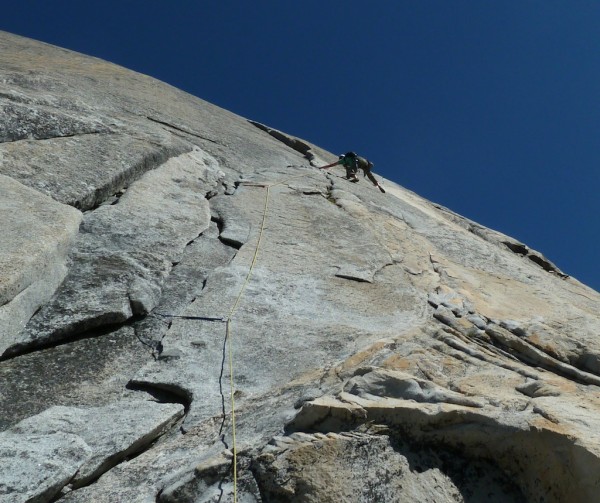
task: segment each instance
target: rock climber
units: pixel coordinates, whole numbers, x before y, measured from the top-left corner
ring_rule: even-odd
[[[346,176],[345,178],[355,183],[359,181],[357,174],[359,168],[363,170],[364,176],[368,177],[371,182],[383,193],[385,193],[384,189],[378,182],[371,171],[374,165],[371,161],[359,156],[353,152],[347,152],[346,154],[340,155],[338,161],[332,163],[328,165],[320,167],[320,169],[326,169],[338,165],[343,165],[346,171]]]

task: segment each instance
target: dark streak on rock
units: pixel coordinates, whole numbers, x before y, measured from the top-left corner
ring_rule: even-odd
[[[101,187],[97,187],[94,191],[77,200],[66,201],[66,203],[82,211],[92,211],[98,208],[108,199],[115,197],[118,199],[112,203],[116,203],[129,185],[147,172],[157,168],[166,162],[170,159],[191,151],[193,146],[187,144],[187,146],[169,147],[163,147],[157,151],[153,151],[144,156],[139,162],[133,164],[117,174]]]
[[[0,357],[0,362],[13,359],[24,355],[56,347],[86,339],[100,337],[112,333],[118,329],[127,326],[132,326],[135,322],[139,321],[142,317],[132,317],[122,322],[116,321],[111,323],[107,323],[100,326],[87,329],[80,332],[76,327],[70,327],[69,333],[73,334],[65,338],[60,337],[42,342],[35,340],[28,342],[24,342],[13,345],[7,349]],[[109,317],[112,313],[104,313]],[[60,332],[56,335],[63,336]]]
[[[222,232],[223,232],[224,224],[223,219],[217,216],[212,216],[211,221],[215,222],[219,231],[219,235],[218,239],[225,245],[233,248],[237,250],[241,249],[244,243],[240,242],[236,240],[230,239],[223,237]]]
[[[99,130],[101,131],[95,131],[76,133],[72,133],[60,135],[46,136],[31,136],[21,137],[9,140],[0,141],[0,144],[10,143],[14,143],[22,141],[49,141],[57,139],[69,138],[74,137],[94,135],[103,135],[107,136],[113,134],[112,132]]]
[[[273,137],[304,156],[308,160],[310,161],[314,159],[314,154],[313,154],[310,146],[299,139],[291,137],[279,131],[255,121],[249,120],[248,122],[258,128],[266,132]]]
[[[188,411],[193,398],[191,394],[186,389],[174,385],[160,384],[153,384],[146,382],[140,382],[132,380],[127,384],[126,388],[135,391],[142,391],[151,395],[160,403],[178,403],[184,406],[186,415]]]
[[[556,266],[540,253],[530,249],[524,244],[516,242],[503,241],[501,242],[513,252],[519,255],[521,255],[527,258],[548,272],[553,273],[564,279],[570,277],[561,271]]]
[[[371,283],[373,282],[366,279],[362,278],[361,278],[346,274],[342,273],[336,273],[335,276],[340,278],[354,281],[359,282]]]
[[[221,142],[198,134],[181,127],[182,126],[176,126],[167,122],[156,119],[150,116],[145,117],[151,121],[159,124],[166,127],[183,133],[212,143],[224,146]]]

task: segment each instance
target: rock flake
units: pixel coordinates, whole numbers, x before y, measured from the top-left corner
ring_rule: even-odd
[[[600,482],[600,314],[600,295],[559,270],[540,253],[510,237],[484,227],[386,180],[384,195],[366,183],[349,184],[339,169],[318,170],[337,157],[306,141],[228,112],[151,78],[99,60],[0,31],[0,276],[0,502],[127,503],[410,501],[453,502],[594,502]]]

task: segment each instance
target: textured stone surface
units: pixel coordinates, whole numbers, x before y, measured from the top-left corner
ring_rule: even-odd
[[[0,434],[0,457],[2,461],[2,467],[0,471],[0,500],[4,503],[15,503],[35,501],[51,501],[72,478],[83,464],[90,454],[90,449],[80,437],[60,432],[38,435],[20,435],[8,431]]]
[[[179,405],[138,401],[134,402],[117,402],[106,406],[87,409],[57,406],[22,421],[0,435],[0,501],[48,501],[68,484],[72,488],[77,488],[94,480],[107,470],[128,456],[137,452],[157,438],[183,414],[183,408]]]
[[[378,501],[413,501],[433,503],[449,503],[463,500],[497,502],[522,501],[523,497],[506,476],[499,473],[493,465],[480,462],[478,466],[470,466],[453,459],[451,452],[416,452],[405,446],[403,455],[386,435],[361,433],[339,434],[295,434],[285,437],[276,437],[257,458],[255,471],[261,491],[268,501],[295,502],[321,502],[350,501],[368,503]],[[459,478],[462,470],[464,479]]]
[[[78,436],[89,447],[90,453],[69,482],[70,486],[76,488],[95,480],[104,472],[127,457],[138,452],[162,434],[183,414],[183,406],[176,404],[158,404],[147,401],[120,401],[102,407],[86,408],[79,408],[58,406],[47,409],[42,413],[24,420],[8,431],[13,434],[19,434],[24,438],[50,436],[58,433]],[[11,461],[3,456],[3,466]]]
[[[204,193],[215,186],[219,173],[211,170],[212,159],[204,157],[197,148],[191,153],[174,157],[156,169],[142,176],[113,204],[105,205],[85,215],[79,237],[72,253],[74,264],[53,300],[35,315],[15,346],[7,348],[9,354],[21,349],[54,341],[58,339],[100,327],[124,322],[136,315],[145,315],[155,307],[160,299],[163,282],[168,275],[174,262],[178,261],[185,246],[209,227],[210,215]]]
[[[55,202],[50,198],[28,188],[11,178],[0,175],[0,218],[2,233],[0,241],[0,321],[2,328],[0,332],[0,354],[12,344],[29,319],[40,306],[47,302],[67,273],[66,265],[69,249],[77,234],[82,214],[71,207]]]
[[[37,209],[11,213],[10,236],[0,244],[0,260],[24,246],[16,267],[3,266],[1,287],[0,454],[8,458],[19,445],[25,464],[2,463],[0,496],[12,501],[172,503],[313,501],[594,502],[600,482],[600,389],[599,294],[567,275],[538,252],[512,238],[473,222],[386,180],[384,195],[367,183],[348,184],[340,168],[316,169],[336,157],[299,138],[234,115],[150,78],[92,58],[6,34],[0,35],[0,170],[1,212],[12,203]],[[50,237],[41,248],[27,227]],[[36,464],[48,465],[45,471],[29,475]]]

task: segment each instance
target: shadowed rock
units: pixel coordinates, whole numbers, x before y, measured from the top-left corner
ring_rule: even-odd
[[[82,213],[68,206],[57,203],[48,197],[26,187],[8,177],[0,175],[0,219],[2,227],[2,236],[0,240],[0,329],[0,355],[15,342],[26,323],[37,309],[48,301],[67,273],[67,256],[71,245],[77,234]]]
[[[323,171],[315,167],[333,162],[337,157],[308,142],[221,109],[156,80],[103,61],[0,32],[0,280],[0,501],[58,501],[65,503],[263,501],[407,501],[588,503],[595,500],[600,478],[600,341],[599,294],[563,273],[543,255],[516,240],[464,218],[387,180],[385,195],[367,183],[348,183],[339,166]]]

